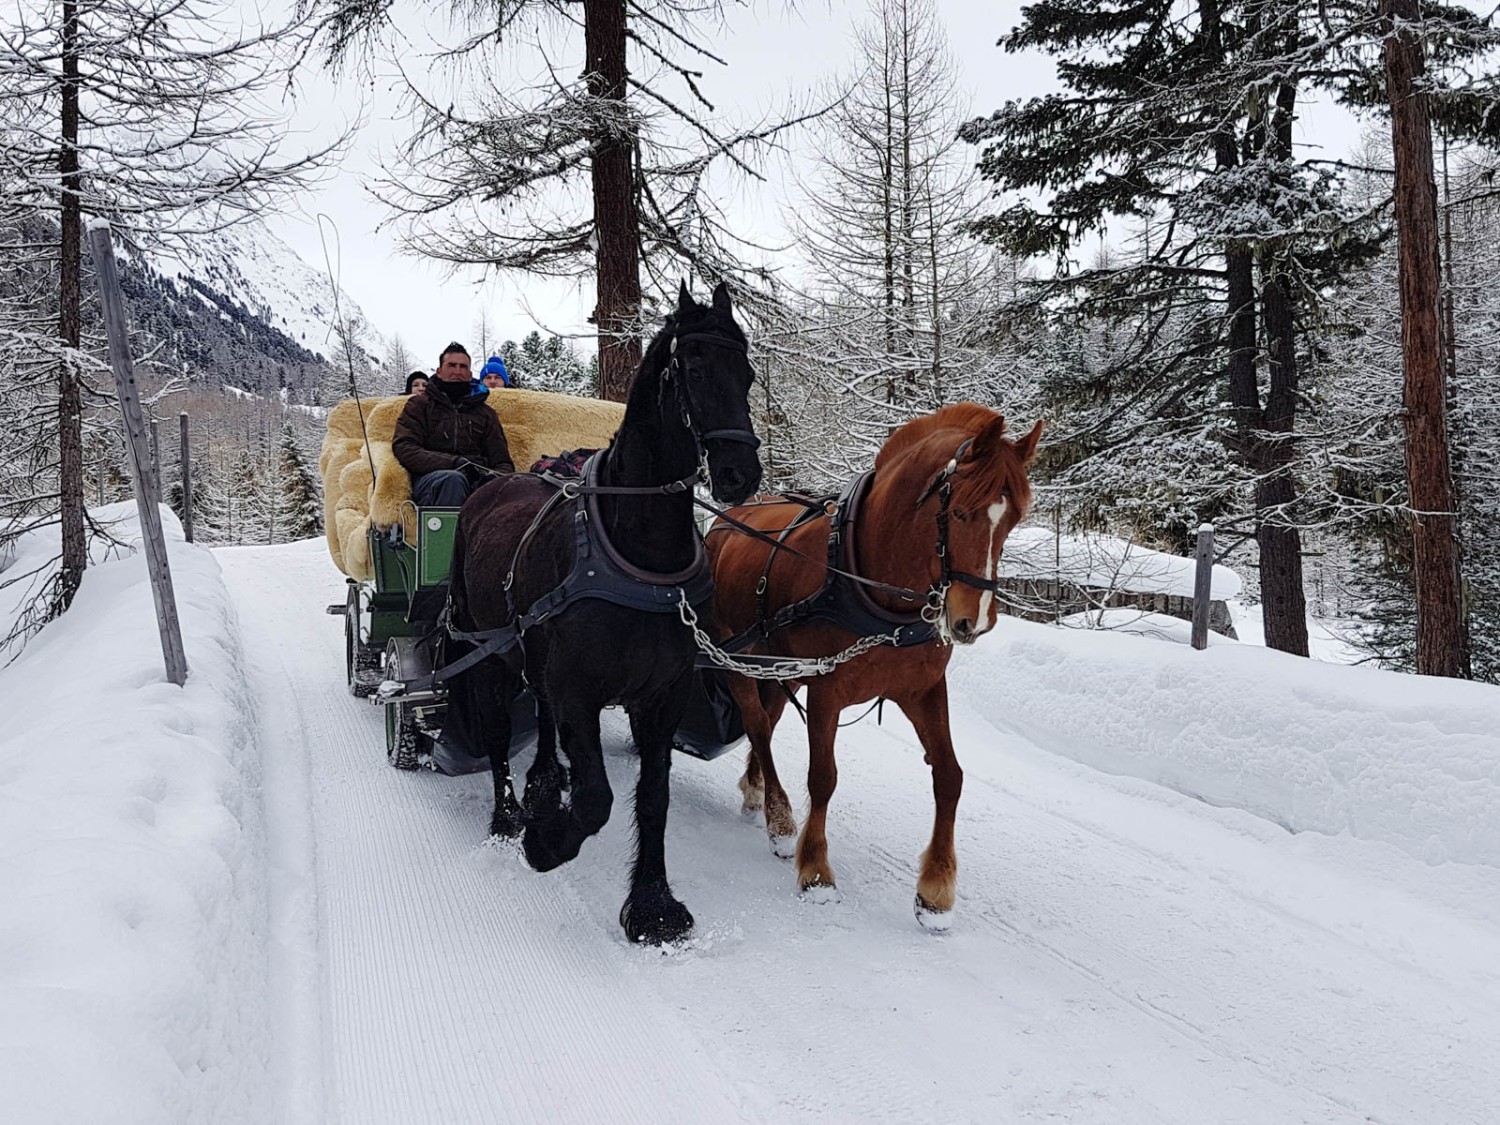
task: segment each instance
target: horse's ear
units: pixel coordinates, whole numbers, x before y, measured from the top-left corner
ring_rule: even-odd
[[[1016,451],[1024,466],[1030,464],[1036,456],[1040,438],[1046,424],[1042,420],[1038,420],[1029,433],[1016,442]]]
[[[714,289],[712,297],[712,307],[716,312],[726,314],[731,311],[731,303],[729,291],[726,284],[721,281]]]
[[[984,423],[971,441],[968,457],[969,460],[977,461],[986,460],[991,457],[1004,439],[1005,429],[1004,415],[997,414]]]
[[[690,312],[696,307],[696,303],[691,295],[685,278],[681,279],[677,312],[683,314]]]

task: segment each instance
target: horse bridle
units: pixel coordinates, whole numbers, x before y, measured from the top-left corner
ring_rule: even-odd
[[[912,602],[922,602],[921,617],[931,625],[942,615],[947,591],[954,581],[997,595],[1001,587],[998,579],[987,579],[952,568],[949,546],[949,516],[954,478],[962,459],[972,445],[972,439],[966,439],[918,497],[916,507],[920,508],[933,493],[939,494],[937,554],[940,560],[940,576],[927,590],[925,596],[918,591],[877,581],[813,558],[731,515],[725,510],[695,497],[694,503],[715,515],[728,527],[770,546],[772,559],[777,552],[790,554],[834,574],[868,588]]]
[[[739,340],[707,331],[690,332],[674,334],[670,341],[670,359],[663,378],[674,385],[685,424],[701,451],[706,452],[705,442],[716,440],[731,441],[747,444],[753,449],[758,449],[762,442],[753,431],[747,429],[729,428],[700,431],[693,415],[680,358],[677,353],[678,343],[685,341],[698,341],[732,349],[748,355],[748,346]]]
[[[1000,588],[999,579],[986,578],[953,569],[949,547],[949,516],[953,487],[953,479],[957,473],[959,464],[972,445],[973,439],[969,437],[960,445],[953,456],[922,492],[917,501],[919,509],[934,492],[939,496],[937,552],[940,560],[941,573],[938,582],[929,590],[927,607],[923,610],[924,616],[936,605],[940,610],[948,589],[955,581],[992,594],[997,594]]]

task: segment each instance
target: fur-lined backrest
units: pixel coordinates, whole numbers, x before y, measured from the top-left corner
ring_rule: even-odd
[[[320,463],[324,486],[325,523],[332,559],[346,575],[363,580],[374,576],[366,539],[369,527],[387,528],[400,521],[411,539],[417,535],[408,474],[395,459],[391,447],[397,421],[408,400],[406,395],[390,398],[345,400],[330,410]],[[545,392],[507,389],[491,392],[486,403],[501,419],[515,466],[523,471],[540,458],[582,447],[607,446],[624,415],[623,404]]]

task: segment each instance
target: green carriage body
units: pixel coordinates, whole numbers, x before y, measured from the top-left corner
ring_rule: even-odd
[[[450,572],[459,509],[450,507],[417,509],[418,542],[407,541],[400,525],[388,530],[370,529],[367,533],[374,578],[363,581],[348,580],[348,596],[344,608],[350,691],[361,697],[373,694],[382,679],[382,658],[393,639],[419,636],[430,631],[435,623]]]

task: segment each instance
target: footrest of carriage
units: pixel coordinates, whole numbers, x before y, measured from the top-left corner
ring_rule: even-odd
[[[748,745],[748,738],[743,737],[730,742],[718,743],[687,739],[686,740],[680,731],[678,737],[672,741],[672,749],[704,761],[713,761],[732,751]]]
[[[424,691],[408,691],[405,683],[394,680],[383,680],[368,697],[369,702],[378,707],[396,703],[418,705],[439,702],[445,698],[445,693],[439,689],[432,689]]]

